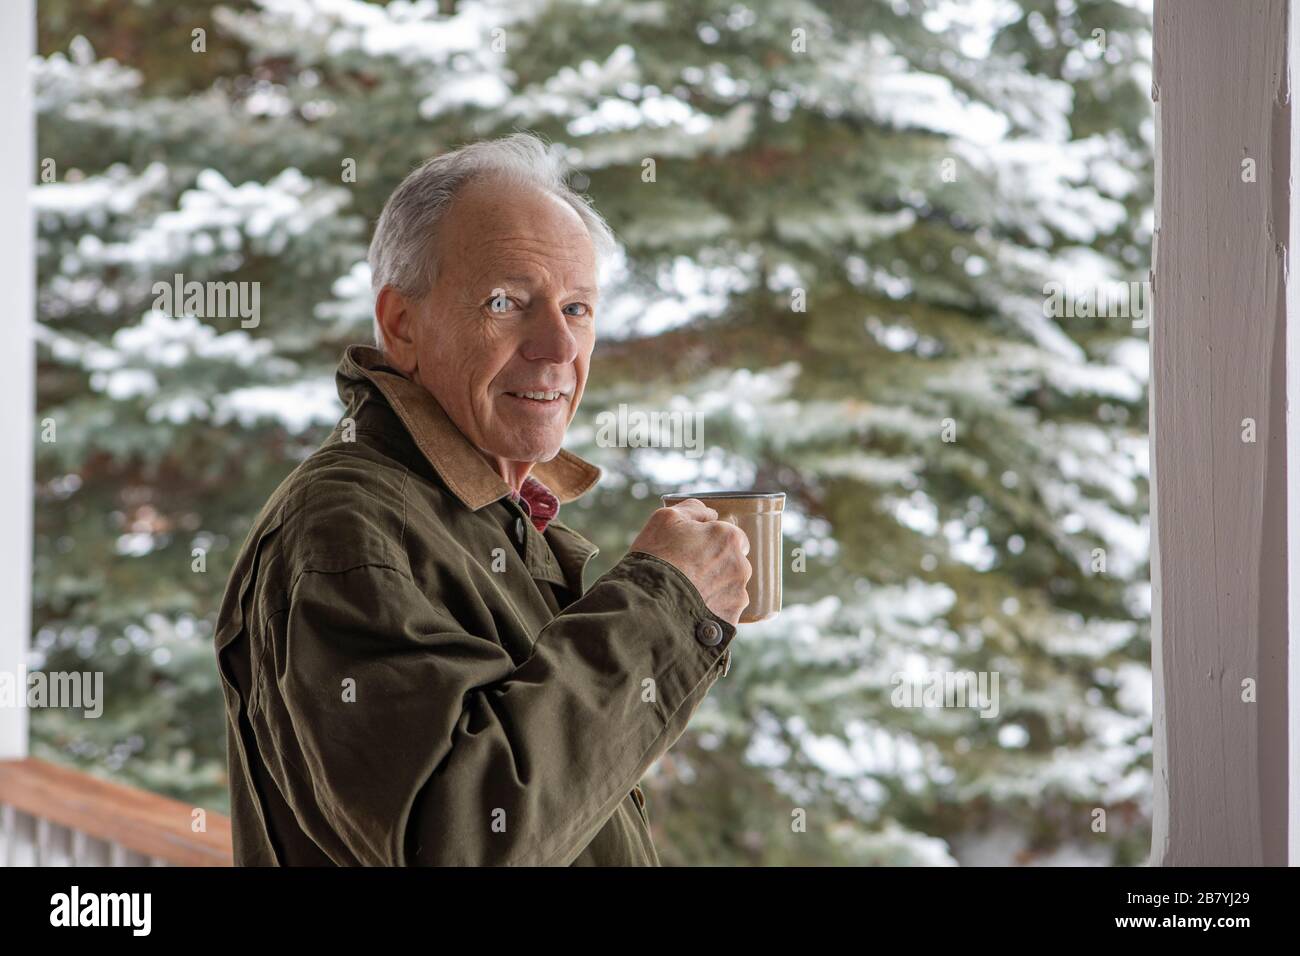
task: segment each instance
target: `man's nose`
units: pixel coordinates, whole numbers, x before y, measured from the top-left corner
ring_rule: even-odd
[[[538,306],[523,324],[524,338],[520,350],[524,357],[530,360],[542,360],[562,364],[572,363],[578,354],[578,338],[570,324],[575,320],[564,313],[558,303],[547,303]]]

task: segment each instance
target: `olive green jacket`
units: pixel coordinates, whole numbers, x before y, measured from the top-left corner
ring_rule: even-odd
[[[539,534],[507,485],[426,390],[387,367],[377,349],[353,345],[341,361],[336,377],[347,411],[328,439],[281,484],[261,512],[236,562],[220,612],[214,643],[225,700],[235,862],[243,865],[658,865],[638,780],[677,740],[711,686],[726,671],[735,627],[710,611],[693,583],[676,566],[634,550],[584,590],[584,569],[598,548],[556,518]],[[601,470],[566,450],[531,472],[565,504],[592,488]]]

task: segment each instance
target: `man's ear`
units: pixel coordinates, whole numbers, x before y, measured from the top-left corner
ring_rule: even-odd
[[[386,286],[380,291],[375,304],[375,316],[383,335],[384,351],[389,363],[407,376],[413,375],[418,366],[418,355],[414,334],[417,317],[416,303],[405,296],[393,286]]]

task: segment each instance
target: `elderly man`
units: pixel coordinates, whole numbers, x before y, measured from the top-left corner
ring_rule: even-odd
[[[563,170],[537,139],[522,134],[462,148],[423,164],[396,189],[378,221],[370,251],[378,347],[351,346],[336,373],[346,413],[326,441],[283,482],[263,509],[234,567],[220,613],[215,646],[226,700],[235,859],[240,865],[658,865],[639,779],[678,739],[706,693],[727,668],[749,574],[746,536],[696,499],[654,511],[625,556],[588,588],[582,579],[596,547],[557,518],[560,508],[593,487],[601,471],[560,446],[584,392],[595,338],[598,256],[613,246],[606,224],[564,181]]]

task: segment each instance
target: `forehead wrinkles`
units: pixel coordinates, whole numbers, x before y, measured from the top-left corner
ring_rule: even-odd
[[[470,247],[489,255],[505,257],[514,254],[535,255],[545,259],[569,262],[583,262],[589,258],[587,246],[591,243],[584,233],[577,236],[540,237],[535,234],[481,237]]]
[[[473,270],[478,280],[518,280],[527,279],[543,286],[558,284],[570,286],[595,286],[594,275],[589,258],[580,254],[557,254],[554,247],[544,242],[533,243],[537,248],[520,249],[514,242],[507,248],[502,248],[498,242],[484,242],[475,258],[478,267]]]

